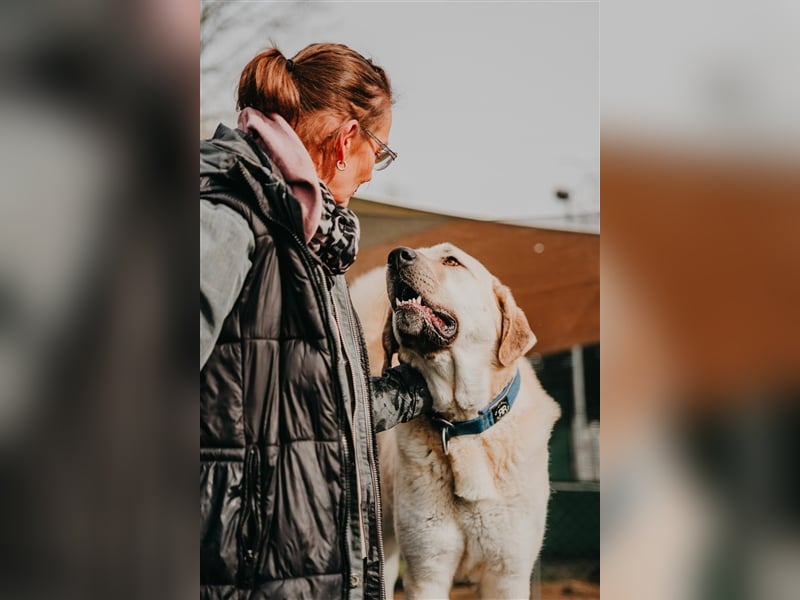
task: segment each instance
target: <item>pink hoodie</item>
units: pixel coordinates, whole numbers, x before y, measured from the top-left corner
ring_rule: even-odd
[[[238,128],[252,134],[260,146],[280,171],[294,196],[299,200],[302,212],[305,241],[308,242],[316,232],[321,218],[322,206],[322,196],[317,173],[311,158],[300,139],[291,127],[280,115],[274,114],[266,115],[253,108],[245,108],[239,113]]]

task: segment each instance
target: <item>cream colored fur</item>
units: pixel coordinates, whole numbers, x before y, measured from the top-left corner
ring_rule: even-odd
[[[423,356],[401,345],[397,350],[400,361],[412,365],[424,375],[434,400],[434,409],[450,420],[464,421],[475,417],[520,369],[522,386],[510,413],[483,434],[452,437],[448,455],[444,453],[439,429],[424,416],[379,435],[387,582],[389,598],[397,574],[398,550],[406,562],[404,587],[407,599],[447,599],[454,578],[476,582],[481,598],[508,599],[530,598],[530,575],[543,540],[547,503],[550,492],[548,477],[548,439],[561,410],[541,386],[525,355],[536,340],[522,311],[517,307],[509,290],[472,257],[448,243],[416,250],[420,266],[420,289],[426,300],[446,309],[458,319],[458,335],[452,345]],[[382,338],[387,319],[391,319],[384,267],[368,272],[353,283],[351,293],[366,333],[372,374],[378,374],[386,356]],[[386,332],[398,343],[396,324],[390,320]],[[453,255],[461,264],[454,266],[443,259]]]

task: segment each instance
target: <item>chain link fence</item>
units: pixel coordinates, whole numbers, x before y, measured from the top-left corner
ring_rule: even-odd
[[[599,437],[599,343],[570,351],[541,356],[534,355],[531,359],[544,388],[561,406],[562,416],[555,425],[550,444],[550,471],[552,495],[549,503],[547,527],[538,570],[542,580],[582,579],[599,583],[600,532]],[[582,371],[582,381],[575,382],[573,366]],[[576,401],[576,388],[581,397]]]

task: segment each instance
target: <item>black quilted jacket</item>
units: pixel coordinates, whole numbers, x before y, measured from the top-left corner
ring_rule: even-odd
[[[303,242],[300,207],[266,157],[244,133],[220,126],[212,139],[201,143],[201,197],[230,205],[246,219],[255,235],[255,248],[241,294],[224,323],[217,343],[201,372],[201,480],[201,598],[381,598],[383,591],[380,495],[374,432],[417,415],[427,400],[421,377],[402,366],[375,380],[369,380],[363,339],[343,276],[330,277]]]

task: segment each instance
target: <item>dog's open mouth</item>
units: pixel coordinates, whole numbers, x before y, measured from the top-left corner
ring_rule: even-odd
[[[458,329],[458,323],[455,317],[441,308],[432,306],[420,293],[404,282],[395,282],[394,293],[391,302],[395,315],[395,321],[398,331],[403,337],[403,343],[407,345],[414,342],[426,341],[437,347],[444,347],[450,345],[455,339]]]

